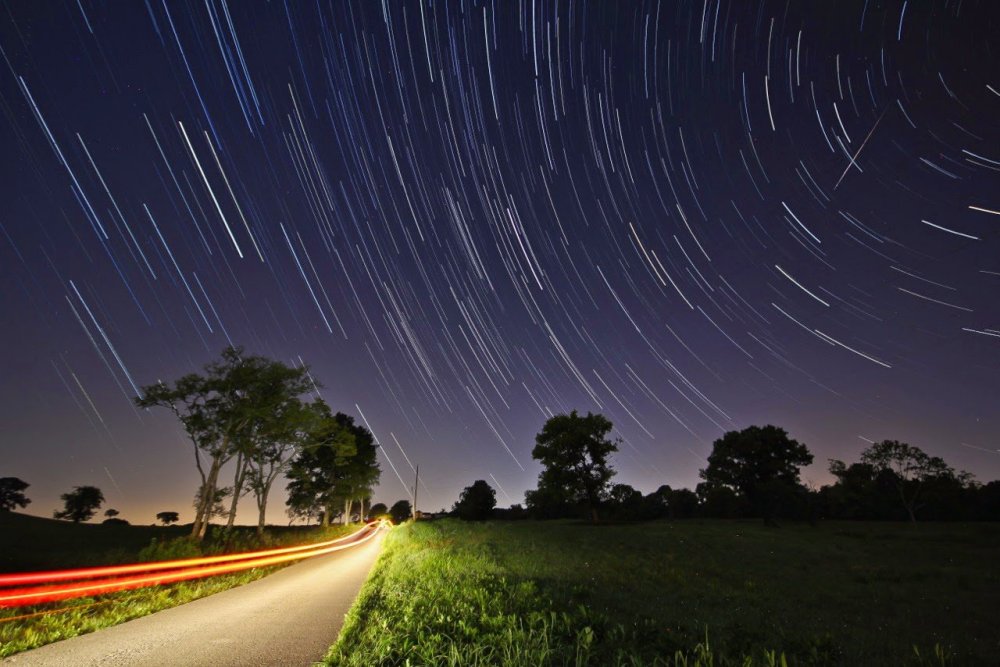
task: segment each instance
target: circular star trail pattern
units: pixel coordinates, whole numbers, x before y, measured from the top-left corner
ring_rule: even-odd
[[[997,474],[1000,325],[1000,79],[997,74],[1000,15],[993,2],[446,2],[145,2],[79,3],[5,2],[0,17],[2,368],[3,473],[27,479],[41,514],[72,484],[96,483],[134,520],[186,506],[195,481],[189,444],[169,416],[131,407],[139,386],[195,370],[230,343],[311,369],[319,394],[372,429],[382,447],[381,501],[404,496],[419,463],[423,507],[449,506],[460,488],[481,477],[499,488],[501,504],[520,501],[539,471],[530,456],[534,435],[550,415],[575,409],[608,414],[624,443],[615,461],[621,480],[648,491],[663,483],[692,486],[715,438],[725,431],[767,421],[784,426],[817,455],[804,478],[823,483],[827,457],[854,459],[870,439],[901,438],[989,480]]]

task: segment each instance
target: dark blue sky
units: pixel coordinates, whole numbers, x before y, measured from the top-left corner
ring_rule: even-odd
[[[366,422],[383,446],[381,501],[403,497],[415,463],[422,465],[424,506],[450,506],[461,487],[480,477],[501,488],[501,505],[534,486],[533,437],[549,414],[576,409],[607,413],[625,443],[615,460],[620,479],[648,492],[662,483],[693,486],[713,440],[726,430],[769,421],[784,426],[817,456],[804,478],[823,483],[827,458],[855,458],[868,440],[904,439],[987,481],[1000,475],[1000,127],[999,12],[994,2],[472,2],[7,2],[0,9],[0,315],[0,472],[30,481],[31,511],[47,515],[70,485],[95,484],[134,523],[171,508],[188,515],[196,480],[190,446],[170,416],[133,409],[135,387],[197,369],[231,342],[292,363],[308,363],[329,404]]]

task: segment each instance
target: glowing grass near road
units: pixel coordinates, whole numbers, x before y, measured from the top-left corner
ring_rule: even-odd
[[[392,531],[327,660],[330,667],[388,667],[407,664],[429,667],[521,667],[525,665],[589,667],[765,667],[788,666],[996,665],[1000,647],[994,620],[1000,580],[996,564],[1000,546],[1000,527],[986,524],[908,524],[885,522],[830,522],[814,527],[790,523],[773,530],[756,521],[687,521],[592,525],[575,522],[462,522],[447,520],[416,523]]]

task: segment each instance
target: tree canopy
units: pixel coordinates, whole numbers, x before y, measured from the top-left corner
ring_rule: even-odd
[[[603,415],[588,413],[582,417],[575,410],[568,414],[556,415],[547,420],[541,432],[537,434],[532,456],[544,466],[544,470],[540,473],[537,490],[527,493],[528,509],[558,508],[568,506],[584,506],[594,522],[598,520],[598,507],[607,496],[610,479],[615,473],[607,458],[618,449],[618,441],[607,438],[614,425]]]
[[[235,458],[234,482],[226,494],[231,498],[228,514],[231,526],[246,483],[254,495],[258,510],[258,530],[262,530],[269,494],[276,478],[286,470],[294,453],[304,445],[313,429],[317,410],[302,402],[301,396],[316,388],[305,367],[291,367],[281,362],[245,353],[241,347],[229,347],[222,351],[221,359],[208,363],[201,374],[194,373],[183,376],[172,384],[160,383],[144,387],[136,402],[141,407],[166,407],[180,420],[194,446],[195,462],[201,479],[195,503],[196,514],[191,536],[202,538],[212,517],[226,514],[219,512],[219,475],[223,466]]]
[[[4,477],[0,479],[0,512],[8,512],[18,507],[24,508],[31,502],[23,492],[31,485],[16,477]]]
[[[496,505],[496,492],[490,485],[483,480],[476,480],[473,484],[467,487],[461,492],[460,497],[453,507],[453,512],[460,518],[466,520],[483,520],[489,518]]]
[[[166,526],[179,521],[179,513],[172,511],[164,511],[156,514],[156,519]]]
[[[71,520],[76,523],[91,519],[105,500],[103,494],[99,488],[92,486],[78,486],[72,491],[60,496],[64,504],[64,509],[53,513],[54,518]]]
[[[957,472],[939,457],[930,456],[918,447],[894,440],[885,440],[872,444],[861,452],[860,461],[849,465],[840,460],[830,460],[829,470],[837,479],[836,484],[823,488],[822,493],[826,512],[845,518],[869,519],[874,518],[906,518],[915,523],[919,514],[940,518],[966,516],[973,518],[980,513],[977,504],[978,489],[969,473]]]
[[[412,507],[409,500],[403,499],[394,503],[389,510],[390,517],[395,524],[400,524],[412,517]]]
[[[368,518],[373,519],[383,517],[388,515],[388,507],[383,503],[374,503],[369,509],[368,514]]]
[[[800,467],[812,463],[813,457],[806,446],[789,437],[786,431],[776,426],[768,425],[763,427],[751,426],[741,431],[730,431],[713,443],[713,449],[708,459],[708,466],[699,473],[709,486],[722,486],[738,492],[748,500],[753,511],[771,523],[780,511],[783,501],[798,492]]]
[[[349,520],[353,501],[363,501],[370,496],[380,476],[380,468],[377,459],[377,446],[370,431],[354,422],[352,417],[339,412],[332,416],[327,408],[321,415],[309,441],[291,462],[288,471],[289,480],[287,504],[292,515],[311,517],[319,513],[324,526],[339,510],[345,523]]]

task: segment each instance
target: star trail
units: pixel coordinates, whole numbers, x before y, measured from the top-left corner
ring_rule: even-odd
[[[488,477],[515,503],[534,485],[533,437],[548,416],[573,409],[607,414],[625,443],[615,461],[620,480],[648,491],[662,484],[693,486],[714,438],[753,423],[780,424],[817,454],[804,479],[824,483],[826,458],[853,458],[871,440],[904,439],[986,480],[1000,476],[1000,58],[1000,12],[994,2],[569,1],[267,2],[20,2],[0,7],[0,260],[2,473],[32,483],[33,511],[46,515],[70,485],[95,484],[135,523],[167,508],[188,512],[195,478],[186,436],[168,415],[141,411],[131,401],[141,386],[196,370],[231,343],[311,370],[315,393],[369,427],[381,446],[381,501],[405,497],[419,464],[422,506],[449,507],[463,486]],[[279,500],[270,520],[284,520]]]

